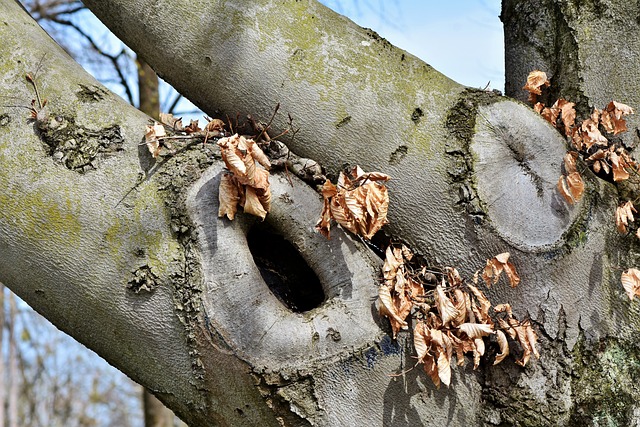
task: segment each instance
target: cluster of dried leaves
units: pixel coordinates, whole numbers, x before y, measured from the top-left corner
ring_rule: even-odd
[[[271,197],[269,178],[270,161],[258,145],[252,140],[236,134],[232,136],[219,139],[217,143],[221,150],[222,158],[230,173],[224,173],[221,178],[219,190],[219,209],[218,216],[227,216],[230,220],[234,219],[238,205],[244,208],[244,212],[257,216],[264,219],[270,209]]]
[[[175,151],[171,142],[183,138],[191,140],[202,140],[205,145],[209,138],[218,138],[217,143],[221,151],[221,155],[227,169],[221,177],[219,189],[219,217],[227,216],[230,221],[234,219],[239,205],[246,212],[264,219],[270,208],[271,198],[269,179],[270,160],[254,140],[237,134],[230,136],[225,131],[225,123],[219,119],[207,119],[207,124],[204,129],[200,128],[198,120],[192,120],[188,126],[184,126],[181,118],[177,118],[170,114],[160,113],[161,123],[155,123],[146,127],[145,142],[154,159],[166,152],[173,155]],[[172,135],[167,134],[168,129]]]
[[[442,383],[448,386],[451,380],[451,364],[454,353],[459,367],[465,364],[464,353],[473,353],[474,369],[479,366],[481,358],[485,353],[485,337],[494,337],[499,349],[493,364],[499,364],[510,352],[508,338],[519,343],[523,352],[522,357],[515,362],[524,367],[532,354],[539,357],[536,347],[537,337],[529,319],[521,322],[514,317],[509,303],[493,306],[481,290],[463,280],[455,268],[446,267],[442,273],[434,273],[416,261],[412,252],[405,246],[388,246],[383,268],[384,282],[379,289],[379,312],[388,318],[395,338],[398,332],[409,327],[407,319],[413,318],[413,340],[419,363],[423,364],[424,369],[437,387]],[[488,287],[497,283],[504,271],[512,287],[516,286],[520,280],[514,266],[509,260],[509,253],[503,253],[489,260],[483,270],[475,273],[474,280],[476,285],[480,274]],[[442,275],[439,281],[436,274]]]
[[[604,174],[611,177],[615,183],[628,179],[631,173],[639,173],[638,165],[623,145],[613,141],[611,137],[627,131],[625,116],[635,112],[630,106],[612,100],[603,110],[594,109],[590,116],[579,124],[575,123],[576,115],[574,103],[559,98],[550,109],[537,101],[537,96],[542,94],[542,89],[551,85],[544,72],[537,70],[530,73],[523,88],[529,92],[529,101],[534,104],[534,109],[559,130],[569,139],[573,148],[564,156],[564,167],[566,175],[562,175],[558,183],[558,190],[570,204],[577,202],[584,192],[584,182],[576,167],[579,156],[597,174]],[[624,201],[617,208],[615,214],[615,223],[619,233],[628,234],[630,223],[634,222],[634,215],[637,211],[632,201]],[[640,270],[632,268],[621,274],[621,282],[631,301],[636,295],[640,296]],[[636,235],[640,240],[640,227],[636,231]]]
[[[194,138],[198,137],[202,137],[206,140],[212,137],[220,137],[225,135],[224,130],[224,121],[217,119],[209,119],[205,129],[200,129],[198,120],[191,120],[189,126],[184,126],[181,118],[174,117],[173,114],[160,113],[160,123],[155,122],[151,125],[146,125],[145,142],[154,159],[165,153],[174,155],[175,151],[171,141],[186,137]],[[167,134],[166,130],[170,130],[171,135]]]
[[[329,239],[331,219],[333,219],[345,229],[368,240],[387,222],[387,215],[389,199],[387,189],[384,183],[390,179],[388,175],[378,172],[365,173],[358,165],[351,169],[351,178],[341,171],[336,186],[327,179],[322,187],[322,192],[324,200],[323,210],[320,218],[316,225],[316,230]]]
[[[638,167],[626,149],[621,144],[612,142],[605,135],[617,135],[627,130],[625,116],[634,113],[633,109],[626,105],[612,100],[603,110],[594,109],[589,118],[576,123],[575,104],[564,99],[557,100],[551,107],[546,107],[542,102],[536,102],[538,96],[542,94],[542,90],[550,84],[545,72],[537,70],[530,73],[523,89],[529,91],[529,99],[534,105],[534,110],[540,114],[570,140],[573,148],[565,157],[565,174],[561,176],[558,185],[558,190],[568,203],[572,204],[580,200],[584,191],[584,182],[576,167],[576,158],[581,157],[585,162],[597,174],[602,172],[606,175],[611,175],[614,181],[621,181],[629,178],[629,170],[637,171]]]

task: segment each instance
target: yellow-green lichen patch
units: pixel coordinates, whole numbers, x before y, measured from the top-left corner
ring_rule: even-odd
[[[66,242],[70,247],[79,242],[82,225],[79,219],[77,210],[78,202],[71,193],[62,191],[54,196],[45,188],[35,187],[26,190],[22,188],[6,188],[0,195],[0,220],[6,224],[11,224],[11,228],[19,232],[23,238],[33,241],[53,241]]]
[[[104,243],[114,262],[118,263],[119,269],[138,269],[145,265],[154,277],[164,280],[171,274],[174,267],[174,263],[182,261],[182,249],[180,245],[170,233],[168,226],[170,222],[169,215],[164,204],[164,200],[157,187],[153,182],[147,182],[142,190],[133,193],[128,199],[127,204],[133,204],[132,208],[115,217],[107,219],[108,225],[104,232]]]
[[[575,362],[572,386],[574,405],[572,409],[569,425],[575,426],[602,425],[616,427],[624,427],[632,425],[632,421],[640,398],[640,349],[637,338],[633,340],[620,340],[613,338],[603,339],[597,342],[587,343],[584,338],[574,347]]]

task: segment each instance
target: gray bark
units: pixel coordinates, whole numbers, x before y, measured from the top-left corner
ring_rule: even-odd
[[[504,0],[502,15],[505,33],[506,94],[524,100],[527,93],[521,89],[528,73],[534,69],[546,70],[551,82],[548,105],[561,97],[576,103],[579,116],[585,118],[595,108],[602,109],[612,100],[625,103],[637,110],[640,105],[640,60],[640,43],[638,39],[640,8],[637,2],[610,0],[583,1],[547,0],[536,2]],[[592,261],[582,261],[591,267],[589,287],[576,295],[590,303],[575,305],[560,301],[567,312],[571,309],[580,313],[580,342],[574,347],[568,342],[572,355],[566,358],[564,371],[571,373],[570,390],[565,391],[567,413],[560,415],[558,409],[544,405],[544,410],[571,425],[637,425],[639,417],[636,401],[640,396],[640,387],[638,383],[638,311],[637,302],[622,301],[618,277],[623,269],[639,266],[638,245],[634,235],[624,238],[610,236],[602,252],[594,252]],[[636,174],[631,179],[613,185],[609,198],[612,202],[637,201],[639,185]],[[640,122],[640,114],[630,115],[627,122],[628,132],[618,135],[627,147],[637,147]],[[587,242],[595,238],[592,225],[585,229]],[[599,209],[602,214],[613,215],[610,209]],[[592,295],[594,288],[601,295]]]
[[[48,51],[40,77],[52,117],[75,117],[75,124],[106,133],[115,123],[121,130],[123,150],[94,161],[94,169],[80,175],[51,158],[22,109],[6,110],[0,123],[0,203],[0,279],[45,316],[152,391],[190,425],[499,425],[556,425],[574,420],[576,389],[593,385],[589,371],[614,365],[633,372],[635,349],[630,344],[639,318],[618,284],[618,269],[629,263],[629,243],[617,235],[612,220],[615,188],[590,176],[588,194],[580,205],[567,208],[554,192],[565,143],[542,119],[518,103],[458,85],[409,54],[312,1],[170,2],[109,0],[87,2],[97,15],[164,78],[206,111],[269,117],[277,102],[301,130],[289,144],[296,153],[318,160],[334,175],[346,163],[391,174],[390,232],[436,263],[456,266],[468,277],[491,256],[509,249],[524,282],[517,289],[494,288],[488,293],[495,302],[510,302],[519,317],[531,316],[541,332],[542,359],[522,369],[510,363],[474,371],[468,364],[455,370],[452,388],[436,390],[417,369],[396,378],[388,376],[413,365],[410,339],[404,333],[393,343],[374,309],[379,262],[358,242],[336,229],[328,242],[312,231],[321,208],[320,197],[298,180],[292,188],[283,176],[273,175],[274,204],[266,224],[293,244],[319,277],[327,299],[321,306],[300,315],[285,308],[265,285],[248,249],[245,237],[256,221],[241,215],[233,223],[217,219],[217,183],[222,167],[208,147],[184,151],[154,169],[141,143],[147,119],[108,93],[76,66],[9,0],[0,5],[2,96],[33,97],[23,75]],[[606,356],[591,352],[590,341],[619,338]],[[118,203],[143,169],[149,176],[129,197]],[[126,285],[141,282],[154,290],[135,294]],[[635,400],[626,399],[622,410],[633,420]],[[276,117],[275,128],[286,129],[287,115]]]

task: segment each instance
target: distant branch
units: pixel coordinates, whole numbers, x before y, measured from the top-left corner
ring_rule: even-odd
[[[77,25],[70,20],[54,17],[49,19],[50,21],[55,23],[73,28],[77,32],[88,42],[93,50],[110,61],[114,70],[118,76],[118,81],[124,88],[126,96],[128,102],[133,105],[134,101],[132,91],[127,81],[121,66],[118,61],[122,56],[126,54],[126,50],[123,48],[117,55],[113,55],[103,50],[90,35]]]

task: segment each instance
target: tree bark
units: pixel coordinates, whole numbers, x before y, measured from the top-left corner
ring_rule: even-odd
[[[157,76],[151,67],[138,57],[137,62],[137,70],[139,94],[139,102],[138,109],[156,120],[159,120],[160,111],[159,90],[159,81]],[[167,408],[147,389],[143,387],[142,394],[145,427],[173,427],[173,413]]]
[[[347,164],[392,174],[388,233],[401,238],[434,263],[455,265],[468,277],[495,254],[509,250],[524,281],[517,289],[491,288],[491,300],[510,303],[521,319],[529,315],[540,330],[542,359],[524,369],[508,364],[473,371],[470,364],[455,370],[451,388],[436,390],[418,369],[390,378],[414,364],[409,336],[401,334],[396,343],[389,338],[387,321],[374,314],[379,264],[365,247],[337,229],[329,241],[311,231],[322,207],[317,195],[298,180],[291,188],[285,176],[272,175],[273,206],[263,226],[241,214],[233,223],[217,219],[217,183],[223,166],[208,147],[184,151],[156,166],[142,147],[145,118],[111,95],[78,69],[10,0],[0,4],[3,67],[1,92],[29,100],[33,93],[23,76],[46,52],[40,90],[50,99],[49,114],[104,133],[119,125],[123,150],[99,156],[81,174],[64,166],[78,164],[47,156],[47,131],[36,136],[22,109],[7,110],[0,122],[0,203],[0,279],[49,319],[148,388],[191,425],[483,425],[558,425],[575,420],[574,390],[590,384],[574,374],[594,356],[588,340],[618,337],[618,344],[631,342],[639,319],[620,288],[617,269],[630,263],[629,241],[618,236],[612,221],[615,187],[588,176],[589,193],[577,207],[567,207],[554,191],[566,145],[553,128],[524,106],[491,93],[463,88],[407,53],[314,2],[236,1],[223,3],[174,1],[159,7],[155,1],[86,1],[101,19],[163,77],[204,110],[269,118],[278,102],[300,130],[288,142],[293,151],[321,162],[332,175]],[[246,242],[247,232],[264,227],[290,241],[320,279],[326,298],[319,308],[295,314],[280,303],[262,280]],[[148,177],[120,202],[142,169]],[[275,131],[289,127],[286,113],[274,119]],[[634,400],[624,400],[624,412],[633,418]],[[632,354],[636,347],[624,345],[622,353]],[[628,373],[635,362],[621,361]]]

